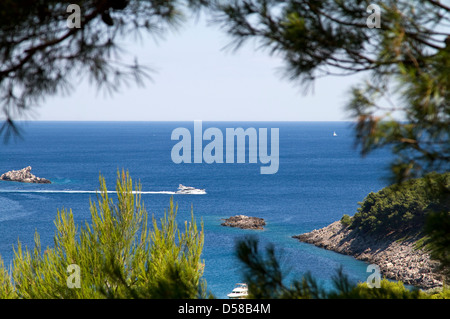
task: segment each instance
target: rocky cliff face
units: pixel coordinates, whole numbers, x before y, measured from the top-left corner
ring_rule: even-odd
[[[0,180],[8,181],[12,181],[28,183],[51,183],[50,181],[44,178],[41,178],[37,177],[31,173],[31,166],[27,167],[17,171],[13,170],[3,174],[0,176]]]
[[[383,276],[390,279],[399,280],[406,284],[426,289],[441,287],[443,284],[441,276],[437,270],[439,263],[431,259],[429,254],[423,250],[415,247],[416,239],[402,240],[394,240],[388,237],[378,238],[357,231],[351,230],[339,221],[337,221],[326,227],[293,237],[298,239],[303,242],[310,243],[323,248],[352,256],[359,260],[378,265]]]
[[[265,226],[265,222],[264,219],[256,217],[251,217],[243,215],[236,215],[224,220],[224,221],[221,225],[225,226],[234,227],[238,227],[244,229],[263,229],[263,226]]]

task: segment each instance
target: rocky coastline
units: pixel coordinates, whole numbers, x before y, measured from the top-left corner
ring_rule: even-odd
[[[257,229],[262,230],[265,225],[266,224],[263,218],[244,216],[246,215],[237,215],[226,219],[222,219],[224,220],[224,222],[220,224],[223,226],[236,227],[243,229]]]
[[[27,183],[31,183],[50,184],[51,182],[50,180],[43,178],[37,177],[31,173],[31,165],[20,170],[13,170],[3,174],[0,176],[0,180],[7,181],[11,181]]]
[[[425,251],[416,247],[417,238],[402,239],[386,236],[382,238],[364,234],[360,231],[350,229],[339,220],[327,226],[304,234],[292,236],[300,241],[340,253],[352,256],[359,260],[378,265],[383,276],[390,279],[402,281],[405,284],[414,286],[425,290],[435,288],[442,287],[443,283],[442,278],[438,271],[439,263],[431,259],[429,254]]]

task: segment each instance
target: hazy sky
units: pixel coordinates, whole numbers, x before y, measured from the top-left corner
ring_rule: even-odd
[[[36,110],[34,119],[38,120],[133,121],[187,120],[226,121],[336,121],[349,119],[343,108],[350,85],[356,82],[356,78],[334,77],[323,78],[314,83],[314,93],[303,94],[300,87],[293,82],[283,79],[281,69],[283,65],[281,60],[270,56],[267,52],[255,50],[250,44],[235,52],[223,49],[231,40],[217,27],[206,26],[204,21],[197,22],[191,21],[175,33],[167,34],[164,40],[156,42],[150,38],[141,44],[135,43],[126,46],[131,58],[136,55],[140,63],[150,67],[155,71],[152,75],[152,81],[147,81],[144,88],[140,88],[136,85],[125,87],[111,98],[99,92],[86,81],[77,86],[77,90],[68,97],[51,97]]]

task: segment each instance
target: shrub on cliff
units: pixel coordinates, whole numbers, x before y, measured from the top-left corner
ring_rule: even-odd
[[[346,226],[350,226],[352,222],[352,218],[349,215],[345,214],[344,214],[340,221],[341,221],[342,224]]]

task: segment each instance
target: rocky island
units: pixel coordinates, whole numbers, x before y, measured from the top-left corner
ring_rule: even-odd
[[[11,181],[27,183],[34,183],[49,184],[51,183],[48,179],[37,177],[31,173],[31,166],[26,167],[20,170],[13,170],[3,174],[0,176],[0,180],[7,181]]]
[[[222,226],[237,227],[243,229],[261,229],[265,226],[265,222],[263,218],[244,216],[246,215],[237,215],[226,219],[222,219],[225,221],[221,224]]]

